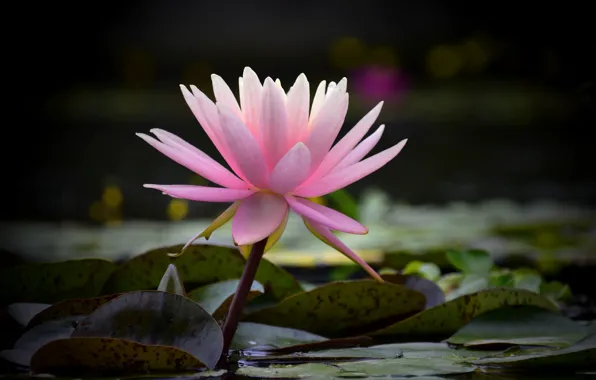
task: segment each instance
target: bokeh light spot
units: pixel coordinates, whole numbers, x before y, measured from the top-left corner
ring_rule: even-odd
[[[463,58],[456,48],[444,45],[440,45],[432,48],[427,55],[427,70],[434,78],[450,78],[459,73],[463,66]]]
[[[102,198],[103,203],[109,207],[113,208],[117,207],[121,204],[123,200],[123,196],[121,190],[116,186],[109,186],[104,189],[103,193]]]
[[[168,218],[175,221],[184,219],[188,213],[188,201],[181,199],[172,199],[168,205],[167,212]]]
[[[353,68],[359,66],[362,62],[365,46],[363,42],[357,38],[353,37],[346,37],[340,39],[333,43],[330,49],[330,58],[332,65],[338,68],[347,69]]]

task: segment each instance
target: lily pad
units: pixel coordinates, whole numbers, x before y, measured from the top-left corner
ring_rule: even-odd
[[[453,334],[477,316],[488,311],[508,306],[529,305],[551,310],[558,310],[557,306],[548,299],[529,291],[518,289],[496,288],[482,291],[457,298],[424,311],[418,314],[372,333],[372,335],[395,336],[407,340],[414,338],[419,339],[423,337],[430,340],[443,339]]]
[[[164,371],[175,372],[193,370],[205,366],[201,361],[185,351],[169,346],[147,345],[122,339],[91,337],[76,337],[64,339],[55,340],[41,347],[33,356],[31,360],[31,369],[34,373],[69,374],[80,372],[82,373],[108,371],[113,372],[138,373],[145,373],[149,371]]]
[[[301,330],[294,329],[248,322],[240,322],[233,339],[231,349],[240,350],[251,348],[268,349],[277,349],[302,344],[317,342],[327,341],[327,338]]]
[[[498,367],[510,369],[519,369],[560,370],[565,369],[575,371],[594,369],[594,363],[596,363],[596,334],[593,334],[570,346],[565,348],[554,350],[543,350],[536,353],[532,352],[524,353],[524,351],[517,351],[514,356],[507,352],[500,357],[492,357],[471,361],[474,365],[493,368]]]
[[[109,261],[100,259],[84,259],[50,263],[39,263],[25,264],[0,270],[0,287],[3,291],[0,296],[0,303],[5,304],[16,302],[30,302],[51,303],[70,298],[83,297],[94,297],[99,295],[104,284],[115,268],[115,264]]]
[[[52,341],[70,337],[75,328],[77,317],[71,317],[56,321],[50,321],[39,325],[25,332],[16,342],[13,349],[0,352],[0,357],[13,363],[23,366],[29,366],[32,357],[35,352],[44,345]]]
[[[52,306],[51,304],[33,303],[15,303],[8,306],[7,309],[8,314],[18,323],[22,326],[27,326],[32,319],[38,314],[44,310]]]
[[[31,319],[27,325],[27,328],[31,328],[41,323],[48,321],[57,320],[73,316],[86,316],[90,314],[99,307],[121,295],[119,294],[113,294],[99,297],[70,299],[58,302],[52,305],[38,313]]]
[[[557,313],[547,310],[530,306],[496,309],[478,316],[447,340],[449,343],[466,347],[483,347],[490,348],[491,346],[514,345],[566,347],[584,338],[589,333],[587,328]]]
[[[493,265],[493,262],[491,256],[488,252],[481,250],[450,250],[446,252],[446,256],[450,263],[458,270],[466,274],[488,275]]]
[[[380,283],[370,280],[361,280],[330,283],[316,288],[308,292],[301,293],[288,297],[276,305],[259,310],[246,316],[245,320],[253,322],[298,329],[328,336],[356,335],[360,329],[366,329],[379,323],[383,324],[400,319],[422,310],[426,301],[424,295],[419,292],[409,289],[404,286],[387,283]]]
[[[206,311],[212,315],[214,319],[219,320],[223,319],[228,311],[235,293],[239,284],[239,280],[229,280],[208,285],[195,289],[189,293],[189,297],[195,301]],[[264,287],[256,281],[252,283],[247,299],[250,300],[264,293]]]
[[[425,278],[414,275],[388,274],[390,275],[382,275],[382,277],[385,281],[396,284],[403,285],[410,289],[416,290],[424,295],[426,299],[426,303],[425,308],[430,308],[445,302],[445,296],[441,288],[434,282]]]
[[[223,337],[220,327],[210,314],[201,308],[198,304],[186,297],[170,293],[157,291],[138,291],[124,294],[101,306],[80,322],[71,337],[100,337],[125,339],[148,345],[163,345],[175,347],[191,354],[210,368],[214,367],[220,357],[223,347]]]
[[[220,281],[240,278],[245,266],[245,259],[236,248],[212,245],[191,245],[180,257],[170,257],[167,253],[176,253],[182,249],[182,245],[178,245],[151,250],[124,262],[112,275],[104,287],[104,293],[108,294],[131,291],[156,289],[169,265],[175,264],[180,278],[187,285],[207,284]],[[289,273],[262,258],[256,277],[261,284],[278,299],[301,291],[300,285]]]

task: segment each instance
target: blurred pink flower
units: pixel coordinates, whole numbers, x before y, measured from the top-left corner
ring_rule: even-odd
[[[368,99],[373,101],[381,99],[385,99],[394,102],[399,101],[409,87],[407,79],[401,70],[394,67],[387,67],[373,65],[360,68],[353,73],[351,81],[353,81],[356,92]]]
[[[160,129],[150,130],[158,139],[144,134],[137,135],[168,157],[222,188],[186,185],[144,185],[173,197],[206,202],[234,202],[207,229],[191,239],[184,248],[200,237],[209,238],[212,232],[233,218],[232,225],[233,241],[242,249],[249,249],[253,244],[268,237],[266,250],[277,242],[285,228],[290,209],[300,216],[313,234],[360,265],[373,277],[380,280],[379,275],[330,231],[334,230],[354,234],[367,234],[367,228],[348,216],[307,199],[328,194],[359,180],[382,167],[400,152],[407,140],[403,140],[394,146],[369,158],[363,159],[378,142],[384,130],[383,125],[367,138],[363,139],[380,113],[382,102],[365,115],[338,143],[333,144],[344,121],[348,107],[347,80],[343,79],[338,83],[322,81],[318,86],[310,109],[310,89],[306,76],[301,74],[286,95],[280,84],[267,77],[262,85],[254,71],[246,67],[239,83],[240,105],[222,77],[212,75],[216,104],[194,86],[190,86],[192,93],[184,86],[180,86],[186,102],[205,131],[233,172],[227,169],[198,149],[177,136]]]

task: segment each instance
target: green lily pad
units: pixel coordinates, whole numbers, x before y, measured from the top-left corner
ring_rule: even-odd
[[[80,322],[71,337],[100,337],[125,339],[148,345],[162,345],[175,347],[191,354],[210,368],[214,367],[220,357],[223,347],[223,337],[220,327],[210,314],[189,298],[171,293],[156,291],[139,291],[124,294],[101,306]]]
[[[32,319],[38,314],[44,310],[52,306],[51,304],[33,303],[15,303],[8,306],[7,309],[8,314],[18,323],[22,326],[27,326]]]
[[[83,297],[94,297],[99,295],[104,284],[115,268],[115,264],[109,261],[100,259],[84,259],[50,263],[41,263],[25,264],[0,270],[0,287],[3,291],[0,295],[0,304],[7,304],[15,302],[30,302],[51,303],[70,298]]]
[[[356,335],[360,329],[368,329],[376,324],[385,324],[390,321],[394,321],[422,310],[426,301],[424,295],[419,292],[409,289],[404,286],[387,283],[380,283],[370,280],[337,282],[324,285],[307,292],[300,293],[286,298],[276,305],[259,310],[246,316],[246,321],[299,329],[328,336]]]
[[[410,341],[414,336],[418,339],[422,337],[433,340],[437,339],[443,339],[453,334],[477,316],[488,311],[508,306],[525,305],[535,306],[550,310],[558,310],[557,306],[548,299],[529,291],[518,289],[495,288],[482,291],[460,297],[426,310],[418,314],[372,333],[372,335],[379,335],[400,337]]]
[[[381,277],[386,281],[396,284],[403,285],[410,289],[416,290],[424,295],[426,299],[426,303],[425,308],[430,308],[445,302],[445,296],[441,288],[434,282],[425,278],[414,275],[388,274]]]
[[[148,345],[122,339],[91,337],[77,337],[55,340],[41,347],[33,356],[31,360],[31,370],[35,373],[66,374],[111,371],[111,372],[144,373],[151,371],[163,371],[176,372],[192,370],[206,366],[199,359],[184,351],[170,346]]]
[[[99,307],[121,295],[119,294],[113,294],[99,297],[70,299],[58,302],[52,305],[38,313],[31,319],[27,325],[28,329],[47,321],[58,320],[73,316],[86,316],[90,314]]]
[[[523,350],[512,353],[508,352],[504,353],[501,357],[492,357],[471,361],[474,365],[493,368],[498,367],[506,369],[519,369],[560,370],[565,369],[575,371],[594,369],[594,363],[596,363],[596,334],[593,334],[570,346],[565,348],[553,350],[543,350],[536,352],[524,352]]]
[[[566,347],[584,338],[588,333],[587,328],[555,312],[531,306],[522,306],[497,309],[490,311],[478,316],[447,340],[449,343],[466,347],[486,347],[508,345],[516,345]]]
[[[427,263],[417,260],[415,260],[408,263],[403,270],[401,274],[408,275],[416,275],[427,279],[432,281],[436,281],[440,278],[441,274],[441,270],[436,264],[432,263]]]
[[[458,270],[466,274],[488,275],[493,265],[493,262],[491,256],[488,252],[481,250],[450,250],[446,252],[446,256],[450,263]]]
[[[449,301],[470,294],[476,293],[483,290],[490,288],[489,280],[489,276],[481,275],[472,273],[464,275],[463,276],[457,287],[448,293],[447,292],[446,299]]]
[[[13,363],[23,366],[29,366],[33,354],[42,346],[54,340],[68,338],[75,329],[76,317],[71,317],[57,321],[50,321],[34,327],[23,334],[16,342],[13,349],[0,352],[0,357]]]
[[[204,286],[191,291],[188,296],[195,301],[206,311],[212,315],[214,319],[219,320],[223,319],[228,310],[239,283],[239,280],[228,280]],[[247,299],[250,300],[264,293],[264,287],[256,281],[252,283]]]
[[[327,341],[327,338],[304,331],[295,329],[280,327],[248,322],[241,322],[238,326],[232,342],[231,349],[240,350],[251,348],[268,349],[277,349],[302,344],[317,342]]]
[[[170,263],[175,264],[179,275],[183,282],[187,285],[207,284],[215,282],[239,278],[243,272],[246,261],[236,248],[212,245],[192,245],[180,257],[171,257],[166,254],[180,252],[182,245],[178,245],[151,250],[124,262],[112,275],[104,287],[104,294],[110,294],[131,291],[156,289]],[[286,271],[276,266],[265,259],[261,260],[256,278],[261,284],[278,299],[282,298],[302,290],[298,282]]]

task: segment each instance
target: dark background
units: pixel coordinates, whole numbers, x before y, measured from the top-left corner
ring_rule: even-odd
[[[210,73],[219,73],[235,91],[244,66],[250,66],[262,77],[280,78],[286,90],[300,72],[307,74],[313,91],[319,81],[347,78],[351,104],[343,134],[382,97],[387,101],[378,123],[388,125],[377,151],[409,137],[408,147],[385,168],[347,189],[354,194],[371,185],[380,186],[394,198],[417,204],[507,198],[522,202],[545,198],[592,205],[596,188],[594,177],[594,82],[596,42],[589,2],[531,2],[347,1],[140,1],[7,4],[4,15],[4,51],[6,94],[3,145],[5,205],[1,219],[98,222],[114,219],[167,219],[168,197],[142,187],[143,183],[189,183],[192,174],[134,136],[157,126],[179,135],[220,160],[219,156],[185,104],[177,84],[195,84],[211,97]],[[187,217],[211,217],[215,206],[191,203]],[[120,206],[111,215],[100,202],[107,186],[114,202]],[[374,70],[385,73],[375,80]]]

